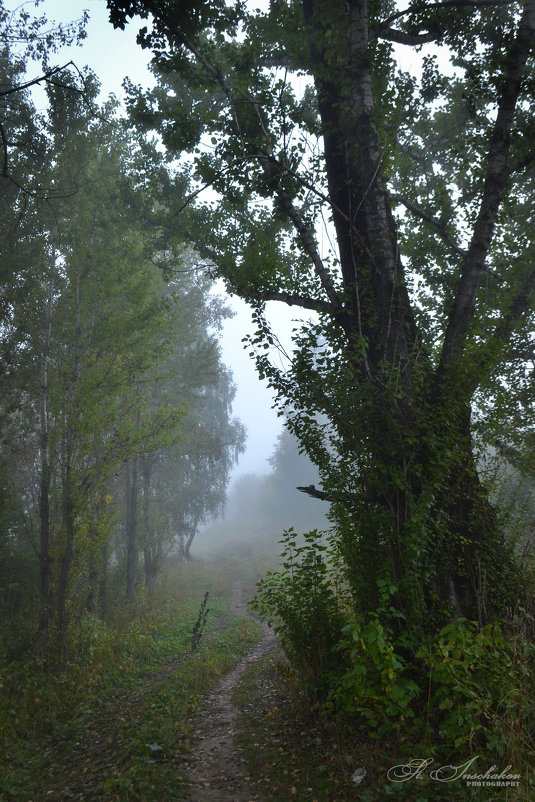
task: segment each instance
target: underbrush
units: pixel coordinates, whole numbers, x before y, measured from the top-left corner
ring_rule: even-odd
[[[350,779],[356,758],[354,745],[332,719],[329,724],[318,716],[318,709],[311,709],[308,695],[302,691],[295,674],[287,662],[281,649],[277,648],[248,669],[234,692],[233,701],[241,710],[240,725],[237,738],[240,750],[247,762],[253,796],[272,802],[287,802],[292,799],[298,802],[327,802],[358,799]],[[370,759],[376,760],[371,752]]]
[[[364,754],[385,753],[379,772],[376,755],[364,764],[367,777],[352,788],[352,799],[372,800],[392,798],[422,802],[435,799],[528,800],[535,799],[535,723],[535,646],[524,630],[527,613],[523,610],[506,622],[497,622],[481,627],[472,621],[455,619],[426,639],[416,640],[395,605],[396,586],[385,580],[378,580],[379,607],[371,614],[357,614],[334,580],[326,546],[318,533],[309,533],[303,546],[297,547],[291,531],[284,540],[283,571],[271,572],[259,585],[259,592],[252,605],[262,617],[274,623],[298,686],[317,715],[318,727],[336,727],[346,741],[361,745]],[[323,799],[311,783],[311,798]],[[361,764],[355,758],[354,772]]]
[[[311,706],[309,694],[288,662],[282,650],[278,649],[249,669],[234,693],[234,701],[242,711],[238,741],[243,755],[247,762],[253,791],[260,799],[272,802],[375,802],[394,800],[401,802],[494,802],[531,802],[533,794],[528,774],[522,774],[519,787],[467,786],[465,777],[452,782],[440,781],[430,776],[434,770],[445,778],[451,773],[450,764],[457,767],[473,761],[466,773],[498,773],[508,768],[507,760],[498,766],[482,754],[473,754],[463,761],[443,761],[438,757],[432,758],[418,738],[411,741],[403,735],[378,738],[375,730],[352,726],[346,715],[326,713],[318,706]]]
[[[128,615],[123,610],[106,623],[87,613],[71,632],[70,660],[65,672],[58,676],[37,669],[25,660],[2,665],[0,696],[0,799],[10,800],[103,800],[159,800],[185,797],[187,786],[184,764],[189,750],[190,719],[199,707],[202,697],[218,680],[260,638],[260,629],[248,621],[228,617],[229,594],[228,568],[189,563],[167,573],[152,597],[139,597]],[[206,591],[209,610],[204,634],[192,644],[192,635]]]

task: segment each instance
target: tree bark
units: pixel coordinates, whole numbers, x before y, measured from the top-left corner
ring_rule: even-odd
[[[189,531],[186,533],[184,541],[184,559],[188,561],[191,560],[191,556],[190,552],[192,544],[197,533],[198,527],[198,520],[194,520],[189,527]]]
[[[366,0],[353,0],[348,4],[349,14],[345,13],[346,3],[338,2],[338,18],[348,31],[338,30],[334,42],[347,42],[347,52],[338,60],[332,45],[333,37],[329,35],[333,17],[318,0],[303,0],[303,10],[309,34],[310,58],[322,124],[325,162],[334,223],[336,230],[344,288],[351,317],[350,343],[367,341],[365,360],[361,367],[363,376],[381,375],[383,364],[400,366],[403,379],[409,379],[408,353],[411,344],[406,337],[416,331],[404,283],[397,241],[382,175],[382,159],[374,117],[374,107],[368,47]]]
[[[137,457],[135,456],[130,460],[126,462],[126,517],[125,522],[126,534],[126,599],[132,602],[134,598],[138,551],[137,542],[137,490],[138,474]]]
[[[73,491],[73,468],[75,435],[74,424],[77,419],[78,398],[81,362],[81,317],[80,272],[75,241],[73,241],[74,267],[75,317],[72,371],[65,389],[65,394],[69,402],[66,406],[64,425],[64,441],[62,483],[63,487],[62,520],[65,542],[60,564],[58,583],[57,612],[60,655],[60,670],[65,668],[67,657],[67,640],[68,620],[66,604],[69,580],[73,557],[75,530],[75,515]]]
[[[51,273],[49,277],[41,358],[40,375],[40,484],[39,507],[40,543],[39,558],[40,586],[40,611],[37,637],[36,641],[37,649],[42,655],[48,649],[52,611],[51,567],[50,550],[50,464],[49,439],[48,400],[49,387],[48,382],[48,363],[52,332],[54,279],[53,272],[55,268],[55,250],[53,247],[51,258]]]
[[[69,436],[64,455],[65,463],[63,482],[62,520],[65,540],[63,552],[60,563],[60,568],[58,580],[57,612],[60,658],[60,670],[65,668],[67,657],[67,637],[68,621],[66,605],[69,579],[73,556],[75,530],[74,525],[74,506],[72,482],[72,443]]]
[[[152,459],[151,455],[146,455],[141,459],[142,473],[143,505],[143,547],[144,569],[145,583],[146,587],[150,589],[153,587],[158,568],[156,550],[153,543],[153,534],[151,522],[151,488],[152,466]]]

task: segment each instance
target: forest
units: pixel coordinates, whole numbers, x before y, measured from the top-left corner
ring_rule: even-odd
[[[223,800],[532,800],[534,796],[535,546],[535,270],[534,265],[535,0],[265,0],[258,9],[250,0],[106,0],[109,28],[135,31],[139,51],[150,58],[151,85],[124,78],[124,106],[113,94],[103,100],[98,74],[82,64],[90,14],[59,24],[48,17],[46,0],[16,5],[0,2],[0,800]],[[233,295],[248,303],[255,327],[242,341],[285,426],[273,448],[267,475],[234,477],[248,434],[234,414],[235,376],[222,358],[221,333]],[[291,349],[283,343],[276,323],[280,306],[294,312]]]

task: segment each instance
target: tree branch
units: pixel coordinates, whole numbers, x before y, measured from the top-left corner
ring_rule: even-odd
[[[62,66],[53,68],[38,78],[33,79],[23,84],[18,85],[7,90],[0,92],[0,97],[4,97],[23,90],[40,83],[42,81],[49,81],[52,76],[65,69],[70,66],[76,66],[72,60]],[[74,87],[70,87],[68,88],[75,89]],[[79,89],[77,91],[81,93]]]
[[[168,29],[168,37],[171,41],[175,36],[178,40],[192,54],[219,86],[227,98],[231,110],[238,134],[243,144],[244,140],[243,134],[240,126],[237,102],[231,87],[227,82],[219,69],[213,66],[195,45],[180,31],[174,33]]]
[[[416,46],[436,41],[442,35],[442,31],[438,31],[419,34],[411,34],[390,28],[381,28],[376,34],[376,38],[385,40],[405,45]]]
[[[2,177],[7,178],[9,174],[8,171],[8,144],[6,135],[5,130],[1,122],[0,124],[0,137],[2,141],[3,158]]]
[[[335,313],[340,314],[342,310],[342,305],[332,279],[323,263],[311,233],[303,221],[287,192],[283,188],[280,181],[281,175],[285,173],[286,169],[256,145],[253,144],[251,156],[257,158],[261,165],[268,183],[272,183],[275,195],[281,208],[286,212],[294,227],[306,253],[308,254]],[[233,92],[220,70],[213,66],[206,58],[181,32],[177,38],[202,65],[207,72],[218,84],[226,96],[230,106],[236,126],[237,132],[245,147],[245,137],[240,122],[240,114],[239,107]],[[258,109],[255,103],[256,114],[260,117]],[[251,158],[245,154],[243,158]],[[263,128],[263,122],[260,118],[260,122]]]
[[[535,31],[535,0],[526,0],[517,33],[509,55],[496,118],[489,148],[487,166],[480,208],[456,293],[446,330],[439,368],[441,373],[450,365],[461,347],[474,312],[476,295],[480,278],[492,240],[498,211],[504,195],[509,172],[507,163],[510,147],[510,134],[527,60],[531,52]]]
[[[301,218],[299,213],[288,196],[279,185],[276,189],[276,194],[280,205],[284,210],[292,222],[300,240],[313,265],[335,313],[342,313],[342,306],[336,289],[333,280],[323,262],[318,251],[312,234]]]
[[[533,162],[535,161],[535,149],[531,149],[525,156],[511,163],[508,168],[508,174],[511,175],[517,172],[521,171],[527,167]]]
[[[453,8],[470,7],[474,8],[497,7],[513,4],[514,0],[444,0],[443,2],[431,3],[422,3],[395,13],[375,26],[370,29],[370,37],[381,37],[384,30],[388,30],[393,23],[407,15],[439,10],[445,8]]]
[[[496,355],[501,353],[503,347],[508,341],[521,317],[529,310],[535,295],[535,267],[528,274],[513,299],[508,312],[504,313],[497,322],[493,330],[484,343],[476,350],[471,352],[471,358],[476,370],[473,376],[471,387],[472,393],[477,389],[482,371],[489,368],[496,359]],[[533,351],[531,348],[529,353],[515,354],[525,360],[533,358]]]
[[[433,226],[438,232],[454,253],[459,256],[466,257],[467,251],[459,246],[447,231],[443,223],[405,197],[399,194],[390,194],[390,199],[401,204],[418,217]]]
[[[289,306],[298,306],[304,309],[308,309],[322,314],[326,313],[332,315],[336,313],[333,307],[329,302],[320,299],[316,299],[298,294],[275,291],[255,292],[254,296],[248,293],[243,288],[237,288],[240,295],[244,300],[277,301],[285,303]]]
[[[290,306],[296,306],[323,314],[335,315],[335,310],[332,305],[328,301],[313,298],[296,293],[277,291],[261,291],[249,292],[246,287],[239,285],[234,282],[230,282],[234,292],[246,301],[259,301],[263,302],[272,301],[279,301],[285,303]],[[188,235],[189,240],[194,243],[196,249],[203,258],[208,258],[215,268],[218,264],[218,256],[217,252],[202,243],[197,241],[190,235]],[[211,265],[204,265],[209,269]]]
[[[535,267],[528,274],[515,296],[508,312],[502,315],[495,327],[489,339],[493,342],[497,344],[505,342],[510,336],[513,331],[515,326],[524,313],[528,311],[535,293]]]
[[[328,492],[321,491],[315,488],[315,485],[311,485],[307,486],[297,486],[296,488],[297,490],[317,499],[330,501],[334,500],[332,496]]]

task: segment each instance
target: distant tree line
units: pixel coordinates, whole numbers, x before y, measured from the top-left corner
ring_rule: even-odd
[[[237,478],[230,492],[223,518],[215,521],[199,535],[199,548],[215,547],[219,543],[240,543],[244,546],[248,544],[275,552],[284,531],[292,527],[300,534],[313,529],[328,530],[331,525],[327,517],[328,505],[296,490],[298,485],[317,485],[320,481],[318,469],[305,454],[300,452],[296,439],[285,427],[278,436],[269,464],[271,469],[267,475],[252,473],[243,474]]]

